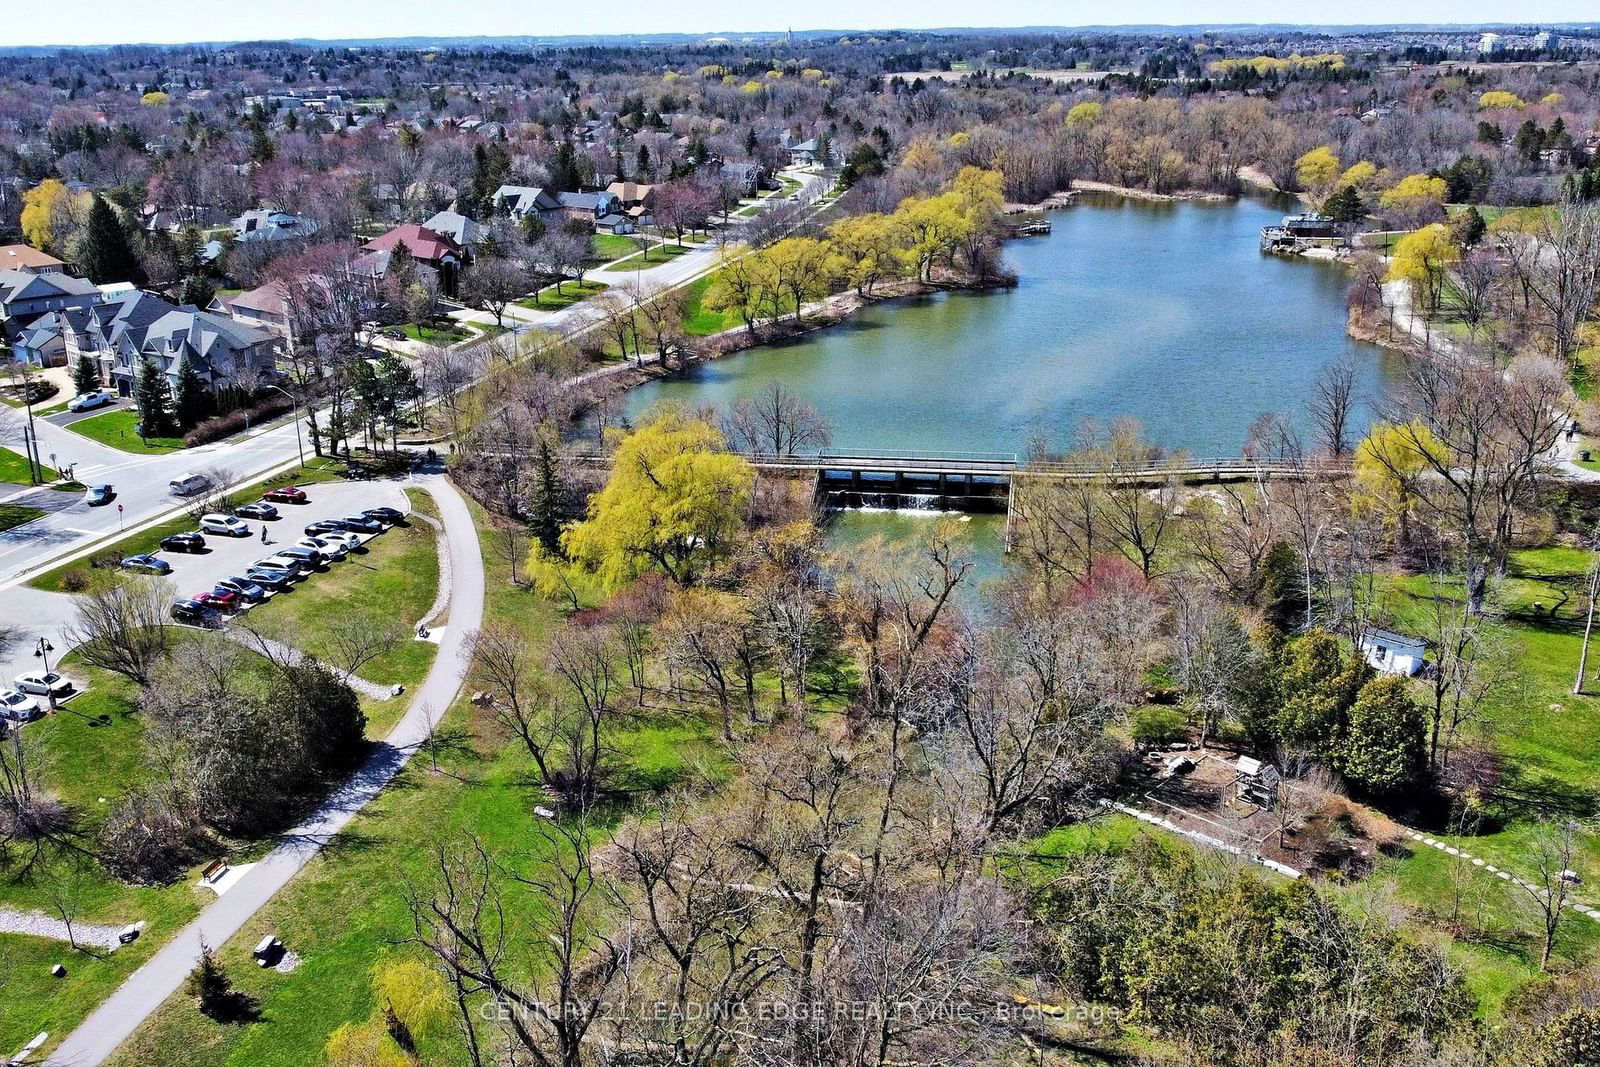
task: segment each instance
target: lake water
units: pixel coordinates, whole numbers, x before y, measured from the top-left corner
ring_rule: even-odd
[[[1262,255],[1258,228],[1281,218],[1284,209],[1253,200],[1156,204],[1095,195],[1052,215],[1052,234],[1007,242],[1003,254],[1020,279],[1013,291],[950,293],[873,305],[843,323],[791,343],[767,346],[693,368],[682,377],[650,383],[630,393],[628,411],[635,418],[662,399],[722,409],[778,380],[805,398],[832,421],[834,449],[1020,452],[1037,435],[1060,447],[1069,443],[1082,417],[1137,416],[1152,442],[1201,456],[1238,455],[1251,420],[1274,410],[1297,418],[1318,368],[1346,352],[1356,353],[1363,396],[1374,397],[1384,375],[1381,349],[1349,339],[1344,330],[1347,272],[1335,264]]]

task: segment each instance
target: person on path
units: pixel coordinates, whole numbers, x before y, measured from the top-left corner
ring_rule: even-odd
[[[266,526],[263,522],[261,529],[261,540],[264,545],[268,543],[268,531]]]

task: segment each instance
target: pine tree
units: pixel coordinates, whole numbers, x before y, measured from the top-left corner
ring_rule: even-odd
[[[184,277],[180,298],[182,304],[193,306],[202,310],[209,307],[215,294],[215,286],[211,278],[204,274],[196,272]]]
[[[639,179],[647,179],[652,175],[650,154],[646,145],[641,144],[638,152],[635,170],[635,177]]]
[[[187,431],[209,416],[212,410],[212,398],[204,382],[188,357],[182,357],[179,362],[175,404],[177,421],[180,429]]]
[[[94,194],[92,201],[78,258],[87,277],[97,284],[126,281],[141,285],[145,283],[145,275],[129,242],[127,233],[111,208],[99,194]]]
[[[153,359],[146,358],[141,362],[135,394],[135,402],[140,416],[141,438],[169,436],[173,428],[170,407],[171,400],[169,383],[165,374]]]
[[[97,390],[100,386],[100,374],[94,358],[90,355],[86,354],[80,356],[75,365],[73,375],[76,392],[80,395]]]
[[[231,980],[209,946],[202,944],[201,959],[186,979],[186,991],[195,998],[200,1012],[211,1019],[222,1019],[228,1017],[234,996]]]

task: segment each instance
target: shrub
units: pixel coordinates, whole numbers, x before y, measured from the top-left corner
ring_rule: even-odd
[[[73,593],[80,593],[86,590],[90,584],[88,571],[80,568],[73,568],[63,574],[60,580],[61,589],[66,592]]]
[[[291,399],[280,394],[271,394],[269,398],[249,408],[239,409],[202,421],[184,436],[184,447],[194,447],[221,439],[242,431],[247,427],[292,410],[295,405]]]

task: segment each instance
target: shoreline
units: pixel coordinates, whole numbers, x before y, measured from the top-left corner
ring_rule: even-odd
[[[1180,190],[1175,193],[1159,193],[1148,190],[1115,185],[1110,183],[1073,179],[1071,192],[1090,192],[1114,195],[1151,202],[1211,201],[1218,202],[1237,199],[1237,195],[1199,190]]]

